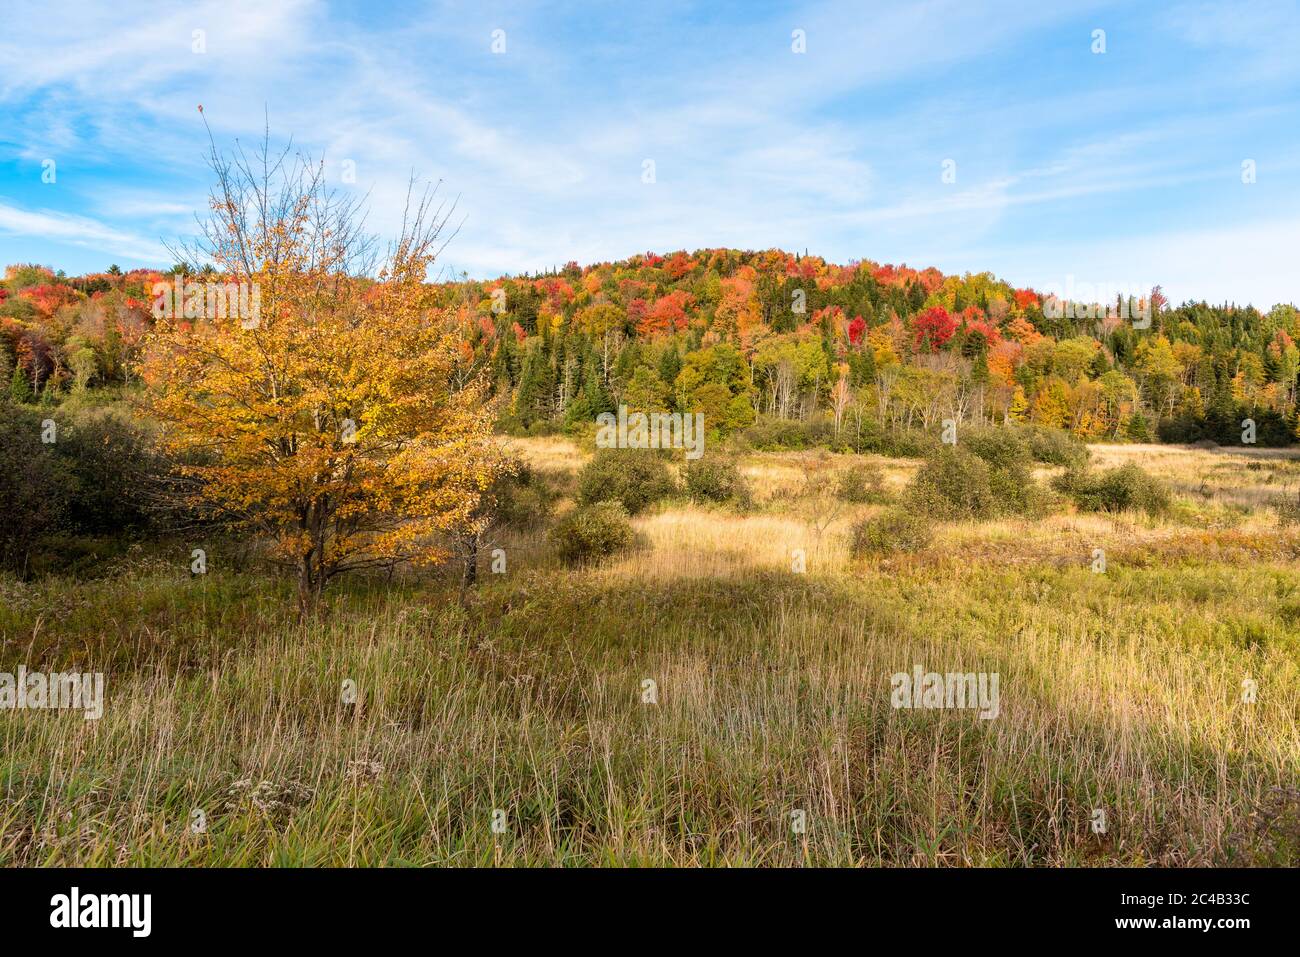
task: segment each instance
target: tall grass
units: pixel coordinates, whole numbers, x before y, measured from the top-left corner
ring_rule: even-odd
[[[509,574],[488,576],[463,603],[451,582],[355,580],[334,593],[320,619],[298,624],[283,586],[262,574],[213,570],[192,579],[186,561],[141,563],[96,580],[0,583],[0,669],[79,667],[108,673],[104,716],[96,722],[68,712],[0,711],[0,862],[11,865],[1025,865],[1298,863],[1292,787],[1300,770],[1300,537],[1253,518],[1243,527],[1212,529],[1130,515],[949,524],[923,553],[875,561],[850,558],[847,531],[865,505],[818,532],[795,499],[779,496],[753,515],[675,506],[636,521],[648,546],[596,567],[566,570],[545,550],[543,534],[509,543]],[[1000,673],[1001,715],[983,721],[972,711],[892,709],[889,675],[912,668]],[[1092,546],[1106,548],[1106,574],[1089,570]],[[789,553],[806,549],[807,573],[791,572]],[[1254,704],[1242,700],[1245,678],[1259,686]],[[1096,809],[1106,812],[1105,834],[1089,826]],[[791,829],[795,811],[805,812],[806,831]]]

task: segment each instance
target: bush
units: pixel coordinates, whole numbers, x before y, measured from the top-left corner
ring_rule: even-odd
[[[1165,485],[1136,465],[1129,464],[1100,473],[1094,473],[1084,470],[1067,471],[1054,480],[1053,486],[1071,498],[1080,510],[1094,512],[1142,511],[1151,515],[1163,513],[1169,506],[1169,493]]]
[[[492,515],[496,521],[521,529],[533,528],[544,523],[552,512],[555,494],[544,478],[527,464],[518,462],[513,473],[503,474],[496,479],[490,491],[492,502]]]
[[[127,413],[118,408],[102,407],[74,411],[67,415],[56,415],[60,429],[56,449],[67,461],[77,481],[77,493],[69,503],[69,519],[72,527],[91,535],[111,535],[145,530],[151,523],[150,487],[169,469],[167,463],[155,452],[151,436]]]
[[[932,525],[925,517],[899,509],[891,509],[875,517],[861,521],[853,527],[852,551],[855,556],[890,553],[895,551],[916,552],[928,546],[933,536]]]
[[[1045,464],[1064,466],[1068,468],[1083,468],[1087,464],[1089,457],[1088,449],[1083,442],[1069,432],[1037,425],[1022,425],[1014,428],[1025,444],[1032,459]]]
[[[983,436],[973,444],[994,461],[987,460],[965,446],[946,447],[927,458],[908,490],[908,500],[913,507],[942,518],[957,519],[983,519],[1006,514],[1037,514],[1045,510],[1045,495],[1032,479],[1022,452],[1003,439]]]
[[[931,433],[920,429],[904,429],[902,430],[886,430],[875,436],[869,436],[861,451],[868,451],[889,457],[924,458],[939,451],[942,447],[938,438]]]
[[[583,467],[578,477],[577,500],[579,504],[589,505],[604,501],[619,501],[629,514],[637,514],[676,491],[666,460],[655,451],[631,449],[600,449],[589,463]]]
[[[149,434],[121,410],[110,408],[77,408],[73,404],[58,410],[34,410],[0,399],[0,566],[24,573],[55,570],[114,543],[155,529],[173,514],[157,505],[157,485],[164,480],[170,466],[156,453]],[[42,442],[46,419],[53,420],[53,442]]]
[[[836,491],[838,498],[851,503],[879,503],[888,499],[884,487],[884,478],[882,468],[872,461],[855,465],[841,473]]]
[[[55,446],[41,442],[41,417],[0,397],[0,507],[0,566],[22,573],[27,571],[32,554],[40,550],[51,536],[69,526],[68,516],[69,504],[77,494],[77,480],[67,462],[55,452]]]
[[[1220,446],[1239,447],[1242,443],[1242,420],[1249,418],[1256,422],[1256,444],[1261,447],[1284,447],[1294,443],[1294,423],[1276,410],[1266,408],[1256,409],[1241,404],[1232,411],[1212,410],[1203,418],[1184,414],[1173,418],[1162,419],[1155,428],[1160,442],[1183,444],[1196,444],[1200,442],[1212,442]]]
[[[985,427],[966,430],[960,437],[960,445],[978,456],[995,469],[1026,471],[1032,459],[1027,443],[1015,432],[1006,428]]]
[[[746,445],[760,451],[798,450],[829,445],[833,437],[833,424],[823,418],[816,418],[808,421],[786,420],[764,418],[744,430],[740,436]]]
[[[988,518],[997,511],[992,484],[990,467],[985,461],[966,449],[957,447],[946,447],[926,459],[908,489],[908,500],[914,508],[940,518]]]
[[[889,457],[923,458],[937,450],[940,444],[938,437],[922,429],[884,429],[876,422],[868,420],[857,422],[851,418],[846,419],[837,435],[832,420],[822,415],[806,421],[763,418],[732,438],[740,447],[760,451],[804,450],[818,448],[861,454],[874,453]]]
[[[565,516],[551,529],[550,538],[563,562],[573,565],[601,558],[630,547],[635,539],[635,533],[630,523],[627,510],[618,501],[604,501],[577,508]]]
[[[751,501],[751,494],[748,486],[735,463],[731,460],[719,457],[708,457],[687,462],[684,472],[686,489],[694,502],[734,502],[747,508]]]

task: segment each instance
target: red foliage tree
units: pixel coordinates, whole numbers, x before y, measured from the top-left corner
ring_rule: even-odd
[[[693,267],[693,261],[683,252],[676,252],[664,262],[664,269],[671,280],[677,281],[690,272]]]
[[[552,308],[556,311],[562,310],[564,306],[571,302],[574,297],[574,291],[571,285],[563,279],[557,278],[548,278],[536,281],[535,289],[544,295]]]
[[[1040,300],[1038,295],[1033,289],[1017,289],[1014,294],[1016,306],[1022,311],[1039,305]]]
[[[648,305],[645,299],[640,297],[636,297],[628,301],[626,310],[628,323],[635,328],[640,328],[648,309]]]
[[[636,322],[637,335],[646,338],[686,329],[687,324],[686,310],[695,302],[692,295],[682,290],[674,290],[654,302]]]
[[[917,316],[912,326],[917,349],[926,348],[933,353],[943,348],[953,336],[957,328],[957,320],[943,306],[934,306]]]
[[[19,294],[24,298],[28,299],[44,317],[49,318],[59,307],[77,301],[77,293],[71,286],[60,284],[43,284],[26,288]]]
[[[859,315],[856,314],[848,326],[848,335],[850,343],[855,346],[860,346],[864,340],[866,329],[866,321]]]

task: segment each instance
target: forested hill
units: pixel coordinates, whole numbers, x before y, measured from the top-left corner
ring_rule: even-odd
[[[704,411],[711,428],[738,429],[763,416],[804,422],[866,416],[880,426],[933,426],[950,415],[969,421],[1030,421],[1070,430],[1085,438],[1191,441],[1207,438],[1239,444],[1244,417],[1255,420],[1259,444],[1283,444],[1295,440],[1300,318],[1291,304],[1268,311],[1191,303],[1170,309],[1157,288],[1134,300],[1090,310],[1009,285],[987,274],[959,276],[863,261],[839,267],[816,257],[722,249],[645,255],[585,268],[572,263],[554,274],[446,286],[443,295],[469,319],[474,353],[490,369],[497,393],[510,396],[509,424],[531,430],[587,420],[621,402],[632,408]]]
[[[727,433],[770,419],[838,435],[848,421],[878,429],[936,426],[943,417],[973,422],[1029,421],[1095,439],[1242,442],[1243,420],[1251,419],[1261,446],[1296,441],[1300,318],[1294,305],[1277,305],[1269,311],[1192,302],[1173,308],[1156,289],[1093,308],[1011,286],[987,273],[959,276],[863,261],[839,266],[813,256],[720,249],[645,255],[584,267],[573,263],[548,274],[438,284],[432,295],[464,328],[464,361],[489,376],[504,429],[536,432],[581,425],[622,403],[632,409],[703,412],[710,431]],[[152,284],[174,278],[154,271],[118,271],[72,278],[35,266],[10,266],[0,287],[0,368],[15,399],[30,402],[84,388],[130,382],[143,335],[151,323]]]

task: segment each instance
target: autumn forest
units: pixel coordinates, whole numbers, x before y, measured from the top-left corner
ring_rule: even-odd
[[[842,266],[779,251],[700,250],[584,266],[573,263],[548,274],[436,284],[436,299],[457,318],[466,375],[485,374],[503,430],[536,435],[585,427],[613,408],[702,410],[709,429],[723,436],[768,420],[787,441],[862,449],[881,430],[930,429],[949,415],[970,423],[1029,422],[1070,432],[1084,440],[1242,443],[1242,419],[1253,419],[1259,445],[1274,446],[1296,442],[1300,315],[1292,304],[1279,304],[1264,314],[1253,307],[1166,302],[1158,287],[1150,290],[1148,320],[1118,318],[1116,303],[1092,304],[1091,318],[1046,318],[1043,295],[982,274],[958,276],[862,261]],[[89,388],[128,386],[153,314],[155,285],[189,273],[193,283],[213,277],[181,263],[169,275],[143,269],[67,277],[38,266],[9,266],[0,289],[0,367],[13,400],[38,404]]]

